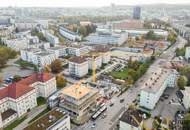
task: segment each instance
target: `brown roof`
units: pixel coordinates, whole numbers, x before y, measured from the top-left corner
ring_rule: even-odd
[[[125,111],[123,115],[121,116],[120,121],[122,121],[133,126],[138,127],[139,127],[139,123],[143,122],[142,121],[142,112],[141,112],[138,110],[127,109],[129,110]]]
[[[123,21],[116,23],[113,24],[113,28],[116,29],[142,29],[143,27],[143,23],[139,20],[130,20],[126,21]]]
[[[2,99],[6,97],[10,97],[16,99],[21,96],[29,92],[35,88],[31,87],[30,86],[30,85],[38,81],[43,82],[45,82],[49,80],[53,77],[50,73],[35,73],[30,76],[15,83],[13,83],[6,87],[2,89],[0,89],[0,99]]]
[[[17,112],[11,109],[6,110],[5,112],[1,113],[2,119],[3,121],[11,116],[16,113],[17,113]]]
[[[85,57],[81,57],[75,56],[77,57],[71,57],[69,60],[70,62],[79,63],[79,64],[87,61]]]
[[[109,51],[109,47],[105,46],[98,45],[100,46],[95,46],[93,51],[91,52],[108,52]]]

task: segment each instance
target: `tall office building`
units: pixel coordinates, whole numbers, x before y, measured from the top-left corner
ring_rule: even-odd
[[[135,6],[133,10],[133,19],[140,19],[141,17],[141,7],[139,6]]]

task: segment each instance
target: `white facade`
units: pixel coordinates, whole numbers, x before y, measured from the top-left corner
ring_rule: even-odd
[[[51,45],[56,46],[59,44],[59,38],[50,33],[46,31],[45,31],[44,35],[48,42],[50,42]]]
[[[152,67],[153,68],[150,68],[149,72],[147,72],[148,77],[142,85],[142,89],[140,95],[140,106],[143,107],[147,108],[151,110],[156,106],[156,104],[166,88],[167,87],[175,87],[176,81],[175,83],[177,76],[177,72],[174,70],[160,68],[156,68]]]
[[[72,47],[67,47],[67,54],[69,55],[80,56],[89,52],[89,47],[87,46],[70,46]]]
[[[188,62],[190,59],[190,47],[186,47],[185,57]]]
[[[22,49],[26,49],[28,47],[29,41],[28,39],[11,39],[9,40],[5,40],[5,46],[6,44],[8,48],[9,47],[17,51],[20,51]]]
[[[102,56],[99,56],[93,59],[90,57],[91,58],[87,58],[88,62],[88,68],[92,70],[94,64],[95,64],[95,68],[98,69],[102,66]]]
[[[47,52],[54,53],[56,56],[56,58],[63,57],[63,56],[67,56],[68,55],[67,52],[67,48],[65,47],[58,46],[56,47],[52,47],[46,50],[49,51]]]
[[[81,63],[73,62],[70,61],[69,64],[69,74],[80,78],[81,77],[85,76],[88,72],[88,61],[85,61]]]
[[[108,52],[104,53],[102,55],[102,63],[107,64],[109,61],[110,63],[110,53]]]
[[[1,123],[2,121],[2,124],[0,124],[0,128],[7,125],[10,122],[14,120],[18,117],[22,116],[23,114],[27,113],[27,111],[37,106],[36,95],[36,91],[34,88],[33,90],[25,94],[20,97],[15,99],[10,97],[7,97],[0,100],[0,112],[1,114],[9,109],[11,109],[15,111],[16,113],[7,118],[3,120],[0,120]]]
[[[44,51],[46,52],[40,50],[40,49],[31,48],[29,49],[21,50],[21,59],[25,61],[30,62],[36,65],[38,65],[42,67],[43,67],[50,64],[56,59],[58,58],[56,54],[57,53],[48,52]]]
[[[55,59],[56,61],[56,55],[54,53],[42,52],[40,53],[34,54],[34,56],[32,62],[33,63],[36,65],[38,65],[42,67],[47,66],[45,65],[50,65]]]
[[[54,76],[53,78],[45,82],[36,82],[30,86],[32,86],[32,87],[36,88],[36,96],[39,97],[43,97],[47,98],[48,97],[52,94],[57,90],[56,85],[56,80]]]
[[[183,103],[185,108],[188,109],[190,108],[190,87],[185,87],[185,90],[183,92]]]
[[[59,30],[60,34],[64,37],[72,41],[81,41],[82,37],[76,33],[72,32],[67,29],[63,27],[60,27]]]

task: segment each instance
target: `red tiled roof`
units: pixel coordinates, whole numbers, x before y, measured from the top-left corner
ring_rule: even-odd
[[[13,83],[6,87],[2,89],[0,89],[0,99],[2,99],[6,97],[10,97],[16,99],[21,96],[29,92],[35,88],[31,87],[30,86],[30,85],[38,81],[43,82],[45,82],[49,80],[53,77],[50,73],[35,73],[30,76],[17,82],[18,83]]]

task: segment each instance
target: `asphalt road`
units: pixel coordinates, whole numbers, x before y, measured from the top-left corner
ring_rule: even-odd
[[[96,127],[95,128],[91,128],[94,122],[92,121],[88,121],[90,122],[86,123],[83,125],[76,128],[74,129],[77,130],[92,130],[90,129],[97,130],[110,130],[115,127],[113,126],[116,125],[117,120],[122,113],[121,110],[123,111],[126,110],[122,108],[127,108],[133,101],[134,100],[137,98],[139,93],[140,93],[141,85],[141,78],[143,79],[143,76],[135,83],[135,84],[132,88],[132,90],[128,91],[127,91],[122,95],[118,98],[119,97],[114,97],[111,99],[114,103],[115,104],[111,107],[110,107],[108,102],[107,104],[108,108],[106,112],[107,116],[106,118],[102,119],[101,117],[99,118],[95,121],[96,125]],[[186,43],[186,41],[182,38],[180,36],[177,38],[177,42],[163,53],[160,57],[159,59],[165,59],[169,61],[175,56],[175,49],[183,47]],[[122,103],[120,103],[120,99],[123,98],[126,100]],[[135,86],[137,87],[134,87]]]

